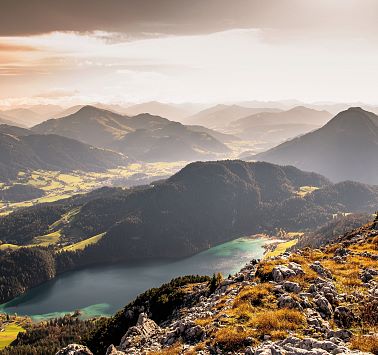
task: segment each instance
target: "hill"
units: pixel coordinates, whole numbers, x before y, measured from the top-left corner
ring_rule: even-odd
[[[3,113],[8,117],[9,117],[12,122],[11,124],[14,125],[19,125],[25,127],[31,127],[41,122],[45,119],[45,116],[27,108],[14,108],[16,109],[11,109],[1,112]]]
[[[25,135],[29,131],[15,127],[5,126],[0,126],[0,131],[4,130],[13,134],[0,133],[0,172],[1,180],[4,181],[15,178],[20,171],[35,170],[42,169],[47,170],[70,171],[76,170],[93,171],[100,171],[109,168],[127,164],[128,160],[127,157],[117,153],[101,149],[67,138],[55,135],[34,135],[36,134]]]
[[[211,159],[230,151],[226,146],[211,135],[206,129],[194,128],[180,124],[161,117],[148,114],[142,114],[131,117],[125,116],[106,110],[96,108],[92,106],[85,106],[72,115],[58,119],[52,119],[34,127],[33,131],[42,134],[57,134],[79,140],[86,143],[105,148],[109,148],[141,160],[156,161]],[[218,135],[219,139],[224,136]]]
[[[258,140],[276,144],[298,135],[306,133],[322,126],[333,117],[328,111],[319,111],[301,106],[298,106],[290,110],[279,112],[264,112],[244,117],[230,123],[230,131],[244,139],[251,140]]]
[[[184,122],[188,124],[195,125],[202,125],[211,128],[225,128],[233,121],[250,115],[259,113],[264,112],[279,112],[280,110],[272,108],[253,108],[245,107],[237,105],[217,105],[201,111],[191,116],[186,118]]]
[[[177,121],[181,121],[183,118],[188,116],[189,112],[183,108],[168,104],[162,103],[155,101],[150,101],[152,102],[147,102],[130,106],[124,109],[122,112],[129,116],[136,116],[140,114],[148,113],[152,115],[164,117],[170,120]]]
[[[0,122],[0,132],[6,134],[18,137],[32,134],[34,133],[30,130],[26,128],[15,126],[7,124],[1,124]]]
[[[326,176],[334,181],[351,180],[372,184],[378,184],[378,157],[377,153],[378,145],[378,116],[360,108],[354,107],[340,113],[320,129],[284,143],[263,153],[251,157],[251,159],[260,160],[281,164],[289,164],[305,170],[315,171]]]
[[[17,126],[17,124],[12,118],[7,116],[1,111],[0,112],[0,124],[2,125],[6,125]],[[18,125],[21,126],[23,125]]]

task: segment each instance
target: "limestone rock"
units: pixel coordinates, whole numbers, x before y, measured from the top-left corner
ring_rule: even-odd
[[[66,347],[60,350],[55,354],[57,355],[93,355],[93,353],[85,346],[77,344],[71,344]]]
[[[315,261],[314,263],[310,265],[310,268],[317,272],[319,276],[324,277],[331,279],[332,277],[332,273],[327,269],[322,266],[319,261]]]
[[[137,325],[130,327],[126,333],[122,338],[120,344],[119,348],[123,350],[133,345],[142,344],[149,339],[149,337],[160,330],[160,328],[153,320],[149,319],[145,313],[141,313],[138,318]]]

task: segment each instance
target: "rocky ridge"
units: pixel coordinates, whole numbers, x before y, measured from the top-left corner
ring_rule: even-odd
[[[174,310],[171,316],[158,324],[149,318],[148,307],[141,310],[136,324],[128,329],[118,344],[109,346],[105,355],[133,354],[137,355],[168,354],[203,354],[285,355],[368,354],[378,354],[378,232],[373,225],[367,225],[341,237],[334,243],[319,249],[307,249],[284,253],[280,256],[259,261],[253,260],[236,274],[218,283],[214,292],[210,292],[208,283],[197,283],[189,286],[187,305]],[[82,352],[59,352],[58,354],[82,354]]]

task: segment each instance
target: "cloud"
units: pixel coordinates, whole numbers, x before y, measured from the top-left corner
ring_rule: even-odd
[[[55,99],[65,98],[75,96],[79,94],[79,92],[80,91],[76,90],[55,89],[45,92],[39,93],[33,96],[36,98],[40,98]]]
[[[4,51],[9,52],[20,52],[31,51],[35,51],[38,49],[36,48],[31,46],[14,44],[10,43],[1,43],[0,41],[0,52]]]
[[[67,31],[90,32],[98,30],[102,31],[123,33],[123,39],[133,40],[143,38],[155,37],[161,35],[183,35],[204,34],[240,28],[278,29],[284,34],[294,32],[298,35],[314,32],[322,33],[332,31],[352,35],[377,35],[378,25],[376,18],[378,4],[377,0],[318,0],[314,1],[294,0],[174,0],[68,0],[61,1],[41,0],[1,0],[0,25],[0,36],[32,35],[57,31]]]

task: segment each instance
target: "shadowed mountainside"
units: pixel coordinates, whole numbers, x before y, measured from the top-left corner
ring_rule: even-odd
[[[372,184],[378,184],[378,157],[377,153],[378,141],[378,116],[361,108],[355,107],[342,112],[337,115],[323,127],[315,131],[289,141],[267,151],[249,158],[255,160],[262,160],[279,164],[289,164],[305,170],[315,171],[326,176],[334,181],[351,180]]]
[[[110,151],[93,147],[75,140],[55,135],[40,135],[32,134],[28,135],[29,131],[25,129],[4,125],[0,125],[0,132],[9,132],[7,133],[0,133],[0,175],[2,181],[14,179],[20,171],[35,170],[41,169],[46,170],[72,171],[74,170],[95,171],[99,171],[127,164],[130,160],[124,155]]]

